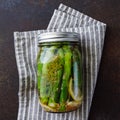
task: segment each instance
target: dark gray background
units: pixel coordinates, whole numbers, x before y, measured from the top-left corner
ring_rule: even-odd
[[[55,8],[57,8],[61,2],[86,14],[96,19],[104,22],[108,25],[103,53],[98,79],[97,85],[95,91],[91,109],[90,113],[89,120],[120,120],[120,0],[0,0],[0,120],[17,120],[18,104],[18,95],[17,97],[19,81],[15,57],[14,48],[13,31],[35,30],[36,29],[45,29],[47,26]]]

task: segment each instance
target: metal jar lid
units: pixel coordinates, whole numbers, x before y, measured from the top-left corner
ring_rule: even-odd
[[[39,43],[50,42],[66,42],[64,41],[73,42],[79,42],[79,34],[74,32],[48,32],[46,33],[38,34],[38,39]]]

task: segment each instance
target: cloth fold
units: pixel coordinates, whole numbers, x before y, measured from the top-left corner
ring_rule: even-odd
[[[19,76],[19,94],[18,92],[19,101],[18,120],[87,120],[88,118],[89,113],[91,105],[93,95],[97,79],[97,76],[100,64],[102,53],[104,42],[105,32],[106,28],[106,24],[105,24],[94,19],[67,6],[63,4],[60,4],[58,10],[55,10],[47,28],[47,30],[41,30],[22,32],[14,32],[14,42],[16,58]],[[75,32],[79,33],[80,37],[81,48],[83,61],[83,74],[84,72],[83,78],[85,82],[84,87],[84,100],[82,106],[77,110],[72,112],[59,114],[57,113],[50,113],[43,111],[39,103],[39,100],[37,90],[37,80],[36,71],[37,73],[36,65],[36,61],[38,49],[37,45],[38,43],[37,39],[37,35],[46,32],[54,32],[52,31],[67,32]]]

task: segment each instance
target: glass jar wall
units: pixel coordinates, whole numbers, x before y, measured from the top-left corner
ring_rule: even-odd
[[[74,33],[71,37],[66,36],[70,34],[71,33],[44,33],[43,36],[44,39],[40,38],[39,46],[39,50],[37,62],[37,70],[38,86],[38,90],[40,103],[44,110],[50,112],[65,112],[75,110],[80,107],[81,104],[83,99],[83,88],[82,69],[82,61],[81,54],[79,46],[79,39],[78,35]],[[63,36],[61,37],[57,37],[57,34],[61,34]],[[49,37],[51,38],[44,38],[45,35]]]

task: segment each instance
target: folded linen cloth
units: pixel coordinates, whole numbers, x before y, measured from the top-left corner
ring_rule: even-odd
[[[53,15],[48,26],[47,30],[41,30],[22,32],[14,32],[14,42],[16,58],[19,76],[19,94],[18,92],[19,101],[18,120],[87,120],[91,104],[94,91],[97,79],[97,76],[99,68],[102,52],[104,43],[104,39],[106,27],[106,24],[103,23],[96,20],[65,5],[61,4],[60,5],[58,9],[59,10],[55,10]],[[83,62],[84,67],[83,72],[84,73],[83,78],[85,82],[84,87],[84,98],[85,96],[82,106],[77,110],[72,112],[66,113],[50,113],[43,111],[39,103],[39,100],[37,90],[37,82],[36,71],[37,73],[36,65],[36,61],[38,49],[37,45],[38,45],[37,35],[46,32],[51,32],[49,31],[54,32],[52,31],[72,32],[76,32],[80,34],[80,39],[81,47]]]

